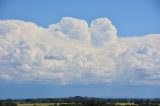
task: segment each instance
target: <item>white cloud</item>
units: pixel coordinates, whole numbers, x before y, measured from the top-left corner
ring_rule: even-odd
[[[91,36],[93,44],[93,45],[98,46],[100,46],[105,43],[114,42],[117,38],[117,32],[115,26],[112,25],[110,20],[106,18],[101,18],[97,19],[93,21],[92,22],[90,27],[90,31],[92,36]]]
[[[46,83],[61,84],[71,84],[80,83],[84,84],[105,83],[140,84],[160,84],[160,35],[151,34],[140,37],[128,37],[122,38],[117,36],[117,32],[115,27],[114,27],[109,19],[105,18],[96,19],[88,26],[87,22],[83,20],[68,17],[64,17],[60,22],[56,24],[52,24],[47,28],[43,28],[35,24],[30,22],[26,22],[18,20],[6,20],[0,21],[0,81],[7,81],[19,83],[34,82]]]

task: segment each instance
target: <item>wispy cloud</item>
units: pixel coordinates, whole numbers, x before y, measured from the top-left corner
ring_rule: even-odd
[[[160,35],[151,34],[139,37],[126,37],[122,38],[117,36],[117,31],[115,27],[108,18],[101,18],[94,20],[89,26],[86,21],[78,19],[68,17],[64,17],[60,22],[56,24],[52,24],[47,28],[40,27],[35,24],[30,22],[26,22],[19,20],[6,20],[0,21],[0,81],[18,82],[22,83],[31,82],[39,82],[57,84],[70,84],[79,83],[83,84],[108,83],[114,83],[137,84],[160,84]]]

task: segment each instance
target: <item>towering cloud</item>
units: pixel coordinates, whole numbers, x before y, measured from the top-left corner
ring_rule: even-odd
[[[99,46],[105,43],[107,43],[115,41],[117,38],[117,33],[116,28],[112,25],[110,20],[106,18],[102,18],[94,20],[91,24],[90,30],[93,44]]]
[[[160,84],[160,35],[152,34],[139,37],[127,37],[123,38],[117,36],[117,32],[115,26],[113,26],[110,20],[106,18],[102,18],[94,20],[89,27],[86,21],[78,19],[68,17],[64,17],[60,22],[56,24],[52,24],[47,28],[40,27],[35,24],[30,22],[26,22],[18,20],[1,20],[0,23],[0,81],[4,81],[20,83],[33,82],[47,83],[58,84],[72,84],[79,83],[84,84],[107,83],[142,84]]]
[[[90,34],[89,30],[88,25],[84,20],[81,20],[69,17],[64,17],[59,23],[55,24],[53,24],[49,25],[49,30],[53,32],[61,32],[63,35],[64,36],[70,39],[70,40],[79,41],[83,43],[84,42],[90,42]]]

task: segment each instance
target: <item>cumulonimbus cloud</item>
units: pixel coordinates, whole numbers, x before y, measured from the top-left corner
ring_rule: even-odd
[[[19,20],[1,20],[0,23],[0,81],[16,82],[20,83],[33,82],[39,82],[57,84],[72,84],[79,83],[83,84],[110,83],[138,84],[160,84],[160,34],[151,34],[139,37],[118,37],[116,28],[112,24],[110,20],[106,18],[100,18],[95,20],[91,22],[91,25],[88,25],[86,21],[69,17],[64,17],[60,22],[56,24],[52,24],[47,28],[40,27],[35,24],[31,22],[26,22]]]

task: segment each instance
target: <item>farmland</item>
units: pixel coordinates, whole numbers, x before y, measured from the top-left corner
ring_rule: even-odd
[[[17,106],[84,106],[84,104],[80,103],[76,104],[78,103],[31,103],[19,104],[18,102]],[[96,104],[98,105],[92,105],[95,106],[138,106],[138,104],[130,103],[113,103],[115,104],[111,103],[113,104],[109,103],[104,104],[106,105],[102,104],[104,105],[100,105]],[[92,106],[91,104],[90,106]]]

